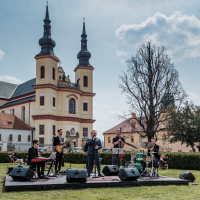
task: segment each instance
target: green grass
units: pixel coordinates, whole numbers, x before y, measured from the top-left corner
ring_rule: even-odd
[[[190,182],[189,186],[163,186],[141,187],[137,187],[115,188],[105,188],[91,189],[69,190],[60,190],[44,191],[8,192],[3,192],[3,182],[5,175],[7,166],[10,166],[10,164],[0,164],[0,177],[1,181],[0,186],[0,199],[6,199],[12,200],[10,199],[23,200],[35,200],[56,199],[54,200],[63,199],[82,199],[80,200],[89,199],[94,199],[92,200],[101,199],[138,199],[136,200],[145,199],[154,199],[171,200],[176,199],[174,200],[190,199],[188,200],[200,199],[200,172],[195,170],[190,170],[196,178],[195,182],[199,184],[199,185],[192,185]],[[183,170],[170,169],[168,170],[160,170],[160,175],[168,176],[178,178],[180,174]],[[84,168],[84,164],[72,164],[72,168]],[[65,167],[62,168],[65,169],[69,167],[69,163],[65,163]]]

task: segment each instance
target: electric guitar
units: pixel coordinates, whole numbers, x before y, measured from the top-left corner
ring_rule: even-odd
[[[67,144],[75,138],[77,137],[74,137],[67,142],[67,143],[59,145],[56,145],[55,150],[56,151],[59,153],[62,153],[63,151],[63,147],[64,149],[65,144]]]

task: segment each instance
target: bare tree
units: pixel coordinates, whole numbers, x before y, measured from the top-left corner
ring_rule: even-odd
[[[144,134],[139,133],[144,137],[148,137],[148,141],[151,141],[151,138],[156,136],[157,131],[160,123],[163,123],[162,113],[164,113],[167,106],[175,106],[173,102],[176,102],[176,106],[179,106],[186,96],[186,94],[181,85],[179,78],[178,72],[175,68],[169,57],[166,53],[166,49],[163,47],[157,47],[151,43],[151,40],[142,44],[137,51],[135,56],[132,56],[130,60],[127,61],[127,73],[123,72],[123,74],[120,78],[122,82],[119,86],[122,90],[122,93],[125,93],[127,97],[127,102],[130,106],[131,112],[136,113],[137,117],[135,118],[141,127],[143,128]],[[126,118],[125,114],[122,118]]]

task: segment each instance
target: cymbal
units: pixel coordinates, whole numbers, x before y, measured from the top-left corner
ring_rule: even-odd
[[[127,142],[124,143],[127,145],[129,145],[127,146],[133,149],[137,149],[138,148],[133,145]]]
[[[153,154],[159,153],[157,152],[150,152]]]
[[[143,142],[139,145],[143,148],[146,149],[152,148],[153,146],[153,144],[149,142]]]

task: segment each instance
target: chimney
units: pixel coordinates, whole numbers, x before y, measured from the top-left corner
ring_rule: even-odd
[[[136,113],[132,113],[132,124],[135,124],[136,122]]]

